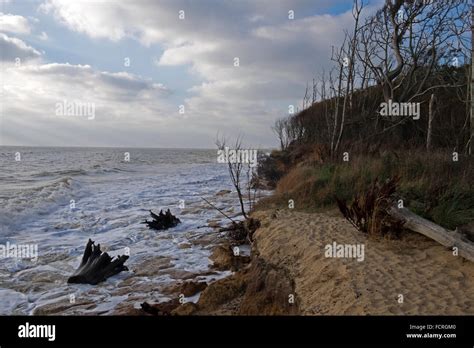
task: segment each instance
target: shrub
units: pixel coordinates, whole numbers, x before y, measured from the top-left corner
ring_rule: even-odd
[[[346,201],[341,199],[336,196],[335,199],[343,216],[360,231],[372,235],[385,235],[389,234],[398,236],[402,228],[402,222],[393,218],[388,214],[388,210],[394,206],[395,202],[395,195],[400,178],[396,176],[382,184],[378,183],[380,182],[376,178],[367,192],[361,192],[355,197],[350,205],[347,205]]]

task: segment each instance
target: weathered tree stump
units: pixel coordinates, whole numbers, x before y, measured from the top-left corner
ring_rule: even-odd
[[[142,224],[147,224],[147,226],[151,229],[160,230],[164,230],[177,226],[181,221],[175,216],[171,213],[169,209],[164,213],[161,209],[158,215],[154,213],[150,210],[150,214],[153,219],[152,221],[145,220]]]
[[[94,246],[94,242],[90,238],[85,249],[81,263],[79,267],[67,281],[69,283],[79,283],[95,285],[122,271],[126,271],[129,269],[123,264],[130,257],[126,255],[118,256],[114,261],[106,252],[102,253],[100,249],[100,244]]]

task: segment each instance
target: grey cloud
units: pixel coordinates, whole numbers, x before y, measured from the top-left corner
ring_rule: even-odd
[[[15,63],[18,58],[21,62],[33,59],[39,58],[41,55],[41,53],[32,47],[27,45],[25,42],[17,38],[10,37],[5,34],[0,33],[0,60],[2,61]]]
[[[203,82],[190,89],[192,95],[184,101],[186,108],[184,119],[176,117],[176,106],[166,102],[166,97],[170,92],[165,87],[146,79],[120,73],[97,72],[88,66],[48,65],[33,69],[23,78],[27,79],[35,75],[38,80],[51,84],[55,94],[59,96],[68,85],[73,93],[98,100],[104,113],[120,118],[120,122],[111,124],[119,135],[133,128],[132,134],[138,134],[141,128],[143,136],[138,136],[140,142],[150,139],[171,139],[169,146],[200,146],[204,143],[212,146],[216,131],[244,133],[247,140],[255,144],[275,144],[275,138],[270,128],[274,119],[285,114],[289,103],[295,104],[302,96],[307,81],[329,66],[330,46],[339,44],[344,28],[351,24],[350,14],[322,15],[329,7],[348,3],[344,0],[241,0],[237,1],[199,0],[124,1],[120,2],[72,1],[47,0],[41,7],[42,11],[51,15],[63,25],[72,30],[92,37],[118,41],[125,38],[136,39],[146,46],[157,44],[164,48],[164,53],[158,59],[158,69],[163,65],[189,65],[190,72],[201,77]],[[155,126],[156,137],[147,129],[151,121]],[[295,20],[288,20],[288,10],[295,10]],[[239,57],[241,65],[233,68],[233,57]],[[179,10],[185,10],[185,20],[179,20]],[[115,136],[104,132],[102,137],[111,136],[111,143]],[[100,134],[98,129],[90,134]],[[171,135],[166,129],[174,130]],[[153,142],[148,145],[160,146]]]

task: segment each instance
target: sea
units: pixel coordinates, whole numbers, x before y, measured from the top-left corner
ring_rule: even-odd
[[[141,302],[161,302],[171,298],[161,290],[183,278],[193,279],[192,274],[202,275],[197,280],[211,281],[227,276],[229,272],[210,272],[212,262],[209,258],[212,247],[222,236],[216,229],[209,227],[209,222],[225,225],[227,219],[201,199],[207,199],[235,219],[240,219],[237,197],[230,182],[226,164],[217,163],[216,150],[184,149],[63,148],[54,147],[0,147],[0,245],[4,252],[0,257],[0,315],[27,315],[42,314],[89,315],[117,314],[117,308],[139,308]],[[126,254],[130,256],[125,264],[129,269],[95,286],[86,284],[68,284],[67,279],[79,265],[89,237],[112,256]],[[157,213],[162,209],[168,209],[182,221],[178,226],[165,231],[150,230],[142,222],[149,217],[149,209]],[[7,246],[30,246],[30,254],[13,256],[6,253]]]

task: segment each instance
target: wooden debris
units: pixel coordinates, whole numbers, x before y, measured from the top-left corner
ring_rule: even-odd
[[[154,213],[150,210],[150,215],[154,219],[150,221],[146,220],[142,223],[147,225],[150,229],[161,230],[165,230],[176,226],[181,222],[180,219],[175,216],[171,213],[169,209],[164,213],[161,209],[158,215]]]
[[[113,260],[106,252],[102,253],[100,249],[100,244],[94,246],[94,241],[89,239],[85,249],[81,263],[79,267],[67,281],[69,283],[82,283],[95,285],[103,281],[112,276],[128,269],[123,263],[130,257],[126,255],[119,256]]]
[[[421,217],[405,208],[392,207],[388,212],[393,218],[397,219],[403,223],[404,228],[422,234],[446,247],[450,248],[457,247],[459,255],[471,261],[474,261],[474,243],[464,234],[459,232],[458,230],[454,231],[448,230],[428,220]]]
[[[396,206],[394,195],[400,178],[396,177],[383,184],[379,184],[376,179],[372,186],[366,193],[358,195],[354,200],[350,206],[336,197],[337,203],[341,212],[347,220],[353,224],[359,230],[368,234],[379,233],[383,234],[390,233],[398,234],[403,229],[410,230],[421,234],[452,250],[456,247],[459,255],[470,261],[474,261],[474,244],[471,234],[464,232],[460,229],[453,231],[446,229],[412,212],[406,208]]]

